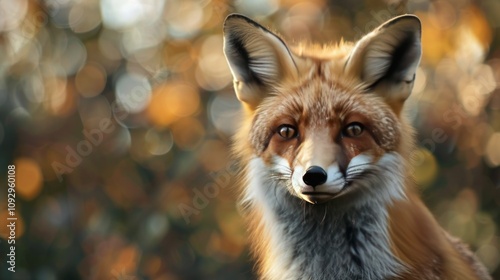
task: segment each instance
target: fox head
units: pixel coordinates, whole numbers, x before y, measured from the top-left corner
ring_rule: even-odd
[[[257,159],[259,163],[253,167],[261,170],[256,176],[261,176],[292,195],[313,204],[345,199],[368,193],[382,197],[404,196],[403,184],[405,168],[412,144],[412,130],[401,113],[404,102],[410,94],[415,80],[415,73],[421,57],[421,27],[419,19],[412,15],[399,16],[385,23],[359,40],[356,44],[342,43],[334,47],[300,46],[290,47],[278,36],[250,19],[238,14],[228,15],[224,25],[224,52],[234,79],[234,87],[237,96],[244,106],[247,117],[238,137],[239,147],[249,155],[249,160]]]

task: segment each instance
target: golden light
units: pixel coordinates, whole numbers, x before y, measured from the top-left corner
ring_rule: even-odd
[[[463,12],[463,16],[460,23],[467,25],[470,29],[477,39],[485,49],[489,47],[492,40],[493,35],[492,34],[492,30],[489,25],[488,21],[482,11],[472,5],[466,8]]]
[[[453,49],[450,37],[450,33],[434,27],[430,18],[426,13],[415,13],[420,18],[422,25],[422,57],[424,62],[434,65],[438,64],[441,60],[449,52]]]
[[[170,32],[173,36],[182,38],[189,37],[193,36],[202,27],[204,18],[202,7],[197,1],[189,1],[180,1],[175,3],[175,7],[171,4],[167,5],[164,20],[168,22],[170,28]]]
[[[37,162],[32,159],[28,158],[19,158],[14,161],[16,168],[17,173],[16,178],[17,181],[16,186],[16,193],[23,198],[27,200],[31,200],[37,196],[40,192],[42,188],[43,176],[40,167]]]
[[[44,104],[45,110],[54,115],[59,116],[65,116],[73,111],[75,104],[74,95],[71,94],[70,89],[65,78],[59,77],[47,77],[44,81],[44,87],[45,97]]]
[[[198,62],[198,66],[195,74],[198,84],[205,89],[214,91],[216,90],[220,90],[230,84],[232,80],[230,70],[226,63],[219,63],[226,60],[222,51],[223,47],[223,39],[221,35],[212,35],[204,39],[200,51]]]
[[[441,30],[446,30],[452,28],[456,24],[457,20],[457,12],[454,5],[448,1],[441,0],[439,1],[434,1],[430,6],[429,17],[430,21],[433,25],[434,28]]]
[[[195,113],[199,109],[200,103],[200,99],[198,91],[196,88],[183,82],[176,81],[160,85],[153,89],[153,94],[147,109],[147,115],[153,124],[160,126],[167,126],[183,117],[189,116]]]
[[[139,264],[140,253],[137,247],[133,245],[130,245],[120,250],[118,254],[111,265],[110,271],[119,273],[123,273],[126,275],[134,274],[136,273],[138,262]]]
[[[433,182],[437,174],[438,169],[438,165],[434,156],[428,149],[424,148],[420,148],[414,151],[411,158],[412,163],[414,163],[415,180],[419,186],[425,187]]]

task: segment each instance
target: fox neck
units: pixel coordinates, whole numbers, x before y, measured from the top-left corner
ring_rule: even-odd
[[[255,157],[250,163],[247,174],[249,182],[245,195],[244,203],[249,207],[255,253],[260,263],[261,273],[264,279],[387,279],[404,272],[405,268],[391,252],[391,242],[388,230],[388,201],[373,199],[358,199],[359,203],[348,203],[312,205],[290,195],[284,187],[272,181],[266,181],[265,166],[261,159]],[[381,184],[397,184],[402,182],[391,180],[389,176],[387,181],[381,180]]]

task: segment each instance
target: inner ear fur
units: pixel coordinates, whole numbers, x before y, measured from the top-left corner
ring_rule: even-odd
[[[346,64],[346,72],[360,79],[364,84],[368,91],[372,91],[385,98],[388,103],[394,107],[401,107],[404,102],[410,94],[414,83],[416,70],[419,64],[421,56],[421,24],[419,18],[413,15],[402,15],[386,22],[357,42]]]
[[[296,78],[298,74],[292,54],[282,39],[267,29],[247,17],[237,14],[231,14],[225,20],[223,29],[224,33],[224,53],[228,62],[234,81],[234,86],[238,99],[251,108],[255,109],[266,96],[277,86],[281,83],[290,78]]]

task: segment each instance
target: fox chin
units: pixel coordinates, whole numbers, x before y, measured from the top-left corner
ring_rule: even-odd
[[[224,52],[234,79],[234,90],[244,109],[241,128],[235,137],[234,150],[242,166],[241,197],[249,227],[252,249],[261,279],[491,279],[486,269],[465,245],[445,232],[419,198],[412,175],[411,155],[414,150],[414,131],[404,113],[404,103],[411,93],[421,56],[421,23],[415,15],[402,15],[389,20],[355,43],[342,42],[333,46],[288,45],[277,35],[243,15],[230,14],[224,22]]]

